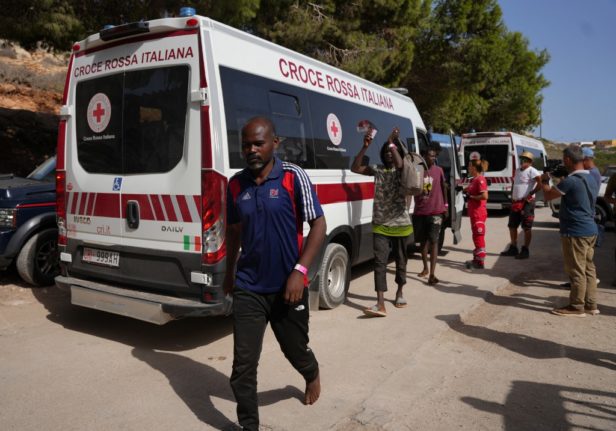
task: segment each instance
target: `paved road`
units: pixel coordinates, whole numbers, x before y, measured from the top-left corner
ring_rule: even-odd
[[[439,285],[430,287],[417,277],[419,261],[411,261],[406,295],[411,305],[403,310],[389,305],[387,318],[365,319],[360,310],[375,301],[369,264],[355,268],[347,303],[334,310],[311,313],[311,344],[321,364],[323,394],[316,406],[302,406],[303,382],[282,356],[270,330],[266,336],[260,367],[260,401],[262,422],[277,430],[447,430],[616,429],[616,289],[608,287],[615,274],[613,256],[616,236],[610,231],[605,245],[597,251],[602,315],[581,320],[549,315],[548,310],[566,302],[567,292],[557,286],[564,281],[557,228],[547,209],[539,209],[530,261],[517,261],[497,256],[507,242],[506,215],[492,213],[488,223],[488,269],[478,274],[465,271],[462,262],[470,257],[471,242],[468,220],[464,219],[465,239],[454,247],[449,234],[446,243],[447,255],[440,258]],[[232,355],[231,324],[230,319],[187,319],[161,327],[70,305],[66,296],[54,288],[32,289],[18,283],[14,273],[0,273],[0,423],[3,430],[204,430],[224,428],[235,420],[233,397],[228,384]],[[393,284],[393,266],[388,280]]]

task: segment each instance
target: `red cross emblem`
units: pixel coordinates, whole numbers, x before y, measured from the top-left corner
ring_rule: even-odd
[[[102,122],[101,121],[102,116],[104,115],[105,111],[102,107],[100,103],[97,103],[96,109],[93,112],[93,116],[96,117],[97,124],[98,123]]]
[[[104,131],[109,124],[111,117],[111,102],[105,93],[96,93],[90,100],[87,110],[87,121],[90,128],[94,133],[100,133]]]
[[[334,137],[336,137],[339,130],[337,126],[335,121],[334,120],[331,124],[330,130],[331,130],[334,135]]]
[[[336,115],[331,112],[327,117],[326,123],[328,136],[332,144],[336,146],[340,146],[342,139],[342,127],[340,122]]]

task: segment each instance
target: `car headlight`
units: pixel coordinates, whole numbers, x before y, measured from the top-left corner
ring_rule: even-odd
[[[0,227],[16,228],[16,216],[17,210],[13,208],[0,208]]]

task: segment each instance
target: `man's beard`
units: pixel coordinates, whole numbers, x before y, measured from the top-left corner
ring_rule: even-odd
[[[262,170],[270,161],[272,159],[269,159],[265,161],[259,158],[253,158],[255,159],[250,159],[247,161],[249,169],[254,172],[258,172]]]

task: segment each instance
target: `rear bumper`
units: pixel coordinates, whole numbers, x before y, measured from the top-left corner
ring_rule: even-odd
[[[59,276],[55,279],[57,287],[71,293],[71,302],[76,305],[125,316],[152,323],[162,325],[172,320],[184,317],[229,315],[231,310],[231,301],[226,299],[213,303],[205,303],[195,300],[180,298],[114,286],[73,277]]]
[[[488,200],[486,204],[487,209],[509,209],[511,206],[511,199],[510,194],[500,191],[488,191]]]

